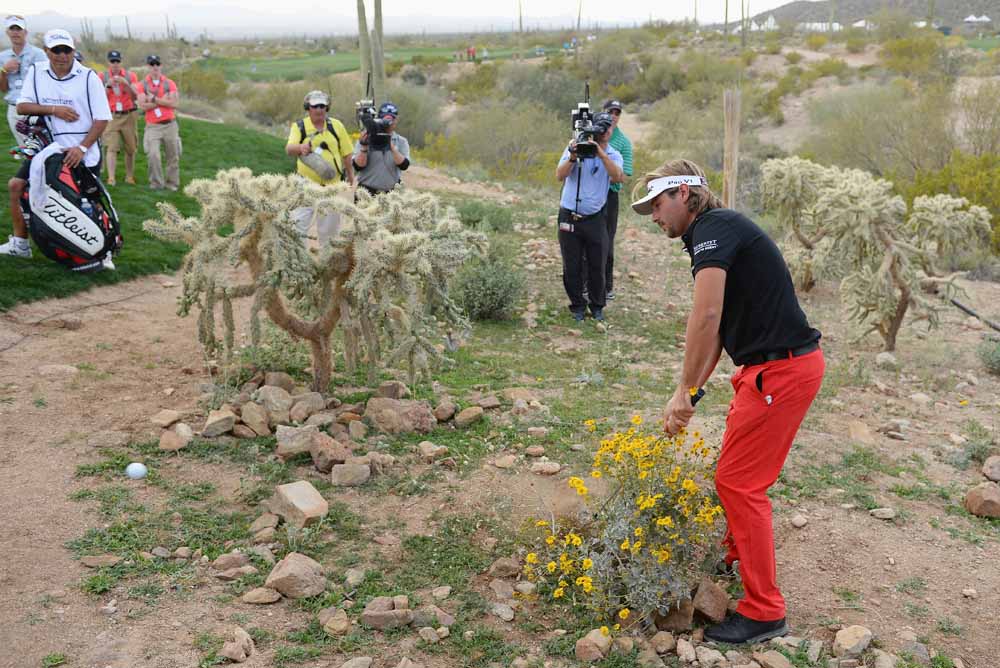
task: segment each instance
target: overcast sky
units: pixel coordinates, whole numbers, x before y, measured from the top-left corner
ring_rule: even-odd
[[[255,15],[253,23],[265,21],[267,16],[284,19],[290,15],[309,16],[316,20],[354,17],[355,0],[337,0],[325,2],[302,0],[291,3],[276,3],[272,0],[239,0],[238,5],[231,0],[196,2],[172,0],[148,0],[139,4],[133,0],[90,0],[84,4],[77,0],[47,0],[41,5],[46,10],[70,16],[130,16],[171,13],[183,15],[200,10],[205,12],[206,23],[215,23],[221,9],[224,13],[230,6],[242,8],[243,13]],[[696,1],[699,22],[708,23],[722,21],[725,0],[629,0],[625,3],[602,0],[583,0],[584,23],[598,21],[603,24],[630,23],[649,19],[678,20],[694,17]],[[516,16],[517,0],[503,0],[499,2],[470,2],[466,0],[422,0],[418,3],[408,0],[383,0],[383,11],[386,18],[386,29],[398,32],[405,28],[405,21],[391,21],[393,17],[415,16],[417,6],[422,17],[453,17],[490,19]],[[522,0],[526,20],[575,17],[577,12],[577,0]],[[787,0],[751,0],[751,13],[755,14],[786,4]],[[730,19],[738,18],[740,0],[729,0]],[[233,17],[238,21],[240,10],[234,9]],[[370,9],[372,0],[366,0]]]

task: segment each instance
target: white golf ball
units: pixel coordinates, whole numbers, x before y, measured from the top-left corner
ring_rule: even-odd
[[[136,480],[144,478],[147,474],[148,470],[144,464],[137,462],[133,462],[128,465],[125,470],[125,474],[131,479]]]

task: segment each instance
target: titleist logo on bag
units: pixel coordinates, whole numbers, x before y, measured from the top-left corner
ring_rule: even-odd
[[[53,188],[48,191],[48,197],[42,210],[34,212],[41,221],[60,236],[79,249],[81,253],[90,256],[94,256],[103,250],[105,242],[105,236],[99,225]]]

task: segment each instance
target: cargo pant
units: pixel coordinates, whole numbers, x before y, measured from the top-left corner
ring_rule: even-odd
[[[153,189],[166,187],[175,190],[179,187],[179,162],[182,150],[178,124],[175,119],[164,123],[146,125],[143,140],[143,148],[148,158],[148,169],[150,185]],[[166,159],[166,178],[164,181],[164,170],[161,162],[160,149],[161,141]]]

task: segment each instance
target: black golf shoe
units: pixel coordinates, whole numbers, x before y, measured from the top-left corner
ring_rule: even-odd
[[[769,639],[786,635],[789,631],[785,618],[774,621],[763,622],[750,619],[737,612],[733,612],[723,622],[706,628],[704,634],[705,639],[727,644],[755,644]]]

